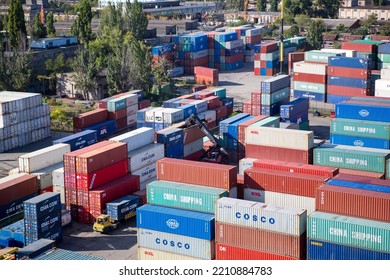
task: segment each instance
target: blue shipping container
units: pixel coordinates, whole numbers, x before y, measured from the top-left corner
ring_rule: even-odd
[[[234,98],[228,97],[221,99],[222,102],[224,106],[226,106],[228,108],[233,108],[234,104]]]
[[[163,106],[161,107],[170,108],[176,108],[180,106],[181,105],[174,102],[179,101],[182,99],[180,98],[173,98],[168,100],[167,100],[163,102]]]
[[[171,53],[174,51],[174,44],[170,43],[168,44],[166,44],[158,46],[152,47],[152,55],[162,55],[166,54]]]
[[[36,236],[25,234],[26,245],[28,245],[39,240],[43,238],[46,239],[55,240],[53,241],[60,242],[62,239],[62,227],[58,227],[60,228],[56,228],[50,229],[51,230],[45,232],[40,236]]]
[[[235,70],[240,68],[243,67],[243,61],[237,61],[239,62],[231,63],[226,63],[225,65],[225,69],[223,70],[230,71]]]
[[[355,104],[351,102],[345,103],[347,102],[343,102],[336,104],[335,109],[336,117],[339,118],[353,119],[364,120],[370,120],[375,121],[390,122],[390,106],[385,103],[382,105],[372,104],[366,103],[368,104]]]
[[[194,104],[188,104],[180,106],[176,109],[180,109],[183,110],[184,114],[184,119],[186,119],[193,114],[196,114],[196,109]]]
[[[244,113],[240,113],[232,117],[226,119],[220,122],[219,127],[219,128],[220,135],[224,135],[223,134],[228,132],[228,125],[244,118],[248,117],[250,115],[245,113]]]
[[[227,56],[231,56],[239,54],[243,54],[244,50],[243,51],[243,47],[235,47],[237,48],[227,49],[225,51],[225,55]]]
[[[35,197],[38,193],[34,193],[27,196],[10,202],[10,203],[0,206],[0,220],[7,217],[17,213],[23,211],[23,202],[31,198]]]
[[[47,215],[51,213],[51,212],[60,211],[61,208],[60,195],[59,193],[46,192],[27,200],[23,202],[24,212],[24,217],[28,219],[36,219]]]
[[[287,123],[303,123],[309,120],[308,115],[308,111],[305,111],[298,113],[293,116],[289,118],[285,118],[281,117],[281,121]]]
[[[390,253],[369,250],[350,246],[327,242],[319,240],[308,239],[307,244],[307,259],[310,260],[390,260]]]
[[[238,39],[238,34],[235,32],[224,32],[217,35],[215,35],[216,41],[220,42],[224,42],[233,41]]]
[[[139,197],[137,196],[132,195],[128,195],[126,196],[125,196],[110,202],[106,204],[106,212],[110,217],[111,218],[117,221],[119,221],[123,219],[129,214],[133,212],[134,214],[136,213],[136,209],[139,205]]]
[[[238,139],[238,125],[244,122],[253,118],[255,117],[250,115],[246,117],[232,123],[228,124],[228,126],[227,133],[224,133],[230,136],[235,139]]]
[[[25,235],[34,236],[39,237],[37,236],[41,236],[44,234],[48,231],[55,229],[57,229],[62,226],[61,221],[61,216],[62,218],[61,211],[57,210],[37,219],[24,218],[24,222],[25,230]]]
[[[157,143],[160,143],[165,144],[165,147],[180,145],[181,144],[182,146],[183,142],[184,134],[182,129],[177,128],[173,128],[171,129],[165,130],[157,133]]]
[[[114,120],[109,120],[87,127],[86,127],[81,130],[96,130],[97,134],[97,139],[100,140],[116,132],[117,127],[116,126],[116,121]]]
[[[164,129],[164,127],[163,123],[154,123],[154,129],[155,131],[159,131]]]
[[[281,105],[285,104],[289,102],[289,97],[286,98],[276,103],[272,104],[268,106],[267,105],[263,105],[260,107],[261,115],[272,116],[281,114],[280,113],[280,109]]]
[[[335,134],[331,134],[330,137],[330,143],[333,144],[344,145],[360,147],[372,148],[383,149],[389,149],[390,147],[390,141],[388,140],[369,138],[350,136]]]
[[[313,92],[296,90],[294,88],[293,94],[295,98],[308,98],[312,101],[326,102],[326,94],[321,93],[317,93]]]
[[[2,228],[1,230],[0,228],[0,236],[11,237],[14,241],[14,245],[12,246],[20,247],[18,246],[23,247],[25,243],[24,226],[24,220],[22,219],[18,221]]]
[[[19,260],[23,258],[29,258],[31,259],[51,249],[55,246],[55,242],[52,240],[45,239],[41,239],[17,251],[15,254],[16,259]]]
[[[280,112],[280,116],[283,118],[289,118],[294,116],[298,113],[300,113],[304,111],[308,111],[309,109],[309,99],[307,98],[299,98],[297,99],[289,102],[289,103],[282,105],[281,104]]]
[[[152,110],[156,108],[153,107],[148,107],[137,111],[137,121],[145,121],[145,116],[146,112]]]
[[[13,238],[9,237],[1,236],[0,234],[0,247],[10,247],[12,246]]]
[[[290,76],[288,75],[281,75],[262,81],[261,82],[261,92],[270,94],[276,91],[290,86]]]
[[[172,158],[183,159],[184,157],[184,145],[182,144],[178,144],[176,145],[172,145],[165,148],[165,157]]]
[[[371,69],[372,63],[372,61],[370,60],[359,58],[353,57],[333,56],[328,58],[328,65],[331,66],[341,67],[352,68],[367,69]]]
[[[365,89],[370,88],[371,84],[370,85],[370,80],[363,79],[351,78],[335,76],[328,76],[327,81],[329,85],[342,86],[357,88]]]
[[[347,100],[351,99],[351,96],[346,96],[330,94],[327,94],[327,98],[326,102],[329,103],[336,104],[344,101]]]
[[[384,43],[386,44],[382,44],[378,46],[378,54],[390,54],[390,43]]]
[[[53,145],[61,143],[69,144],[71,149],[71,151],[77,150],[91,145],[96,143],[97,141],[97,134],[96,130],[87,130],[80,132],[54,141],[53,140]]]
[[[377,185],[373,184],[369,184],[358,182],[354,182],[341,180],[335,179],[331,179],[326,181],[326,184],[336,186],[365,190],[372,191],[387,193],[390,193],[390,188],[386,186]]]
[[[137,208],[137,227],[140,228],[154,230],[162,232],[180,235],[202,239],[209,240],[213,240],[215,235],[215,219],[213,214],[204,213],[173,208],[166,207],[148,204]]]

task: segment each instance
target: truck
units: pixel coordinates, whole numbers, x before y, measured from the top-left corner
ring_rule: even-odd
[[[98,215],[93,225],[93,230],[97,232],[103,233],[107,233],[118,228],[120,224],[124,223],[136,215],[136,208],[140,205],[140,201],[138,196],[132,195],[129,195],[122,197],[106,204],[106,213]]]

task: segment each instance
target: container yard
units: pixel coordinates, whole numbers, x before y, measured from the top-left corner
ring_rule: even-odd
[[[152,47],[153,64],[163,60],[178,61],[186,77],[193,76],[197,89],[179,94],[153,107],[142,91],[134,90],[97,101],[93,110],[73,117],[73,134],[50,136],[47,123],[49,110],[39,95],[0,93],[0,152],[19,147],[9,167],[1,162],[2,174],[0,181],[0,248],[9,250],[1,258],[48,260],[355,260],[389,260],[390,198],[390,132],[389,96],[390,72],[387,63],[390,43],[362,40],[343,42],[339,50],[329,49],[301,51],[306,38],[296,37],[285,40],[284,46],[275,41],[262,41],[259,28],[241,26],[220,31],[174,35],[171,43]],[[251,64],[245,80],[234,71],[247,68]],[[290,73],[278,75],[280,62]],[[314,113],[320,109],[329,108],[329,116]],[[227,82],[242,81],[240,90]],[[280,61],[280,49],[285,60]],[[32,127],[28,131],[17,127]],[[32,137],[15,131],[24,131]],[[40,144],[32,143],[45,138]]]

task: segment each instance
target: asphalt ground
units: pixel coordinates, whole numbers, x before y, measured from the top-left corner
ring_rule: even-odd
[[[60,248],[74,251],[112,260],[133,260],[137,259],[137,231],[134,217],[131,220],[122,225],[117,229],[107,234],[103,234],[94,232],[91,225],[82,224],[73,222],[63,230],[63,241],[57,246]],[[219,86],[227,88],[227,95],[235,98],[235,102],[244,102],[250,99],[250,93],[259,90],[260,86],[260,81],[269,77],[259,77],[253,75],[253,63],[246,63],[243,68],[235,72],[224,72],[220,73],[220,81]],[[52,132],[52,136],[41,141],[10,151],[0,154],[0,178],[6,176],[9,170],[18,166],[18,157],[23,154],[52,145],[53,141],[69,134],[69,133]],[[315,136],[321,139],[329,140],[329,131],[330,117],[315,117],[309,114],[310,125],[310,129],[314,131]]]

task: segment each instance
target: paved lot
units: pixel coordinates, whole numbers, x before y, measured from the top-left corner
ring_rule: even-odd
[[[135,223],[135,217],[133,219],[116,230],[108,234],[102,234],[93,232],[92,225],[87,225],[74,222],[64,230],[63,242],[58,246],[61,248],[75,251],[108,259],[119,260],[137,259],[137,243]],[[227,87],[227,95],[235,98],[235,102],[243,102],[249,100],[251,92],[259,90],[260,86],[260,81],[266,79],[266,77],[253,76],[253,63],[247,63],[244,68],[234,73],[224,72],[220,73],[220,87]],[[63,137],[69,133],[52,133],[51,137],[25,147],[19,148],[9,152],[0,154],[0,178],[6,176],[9,170],[18,166],[17,158],[21,155],[51,145],[53,140]],[[329,117],[317,117],[309,116],[311,128],[319,138],[325,139],[329,139]]]

